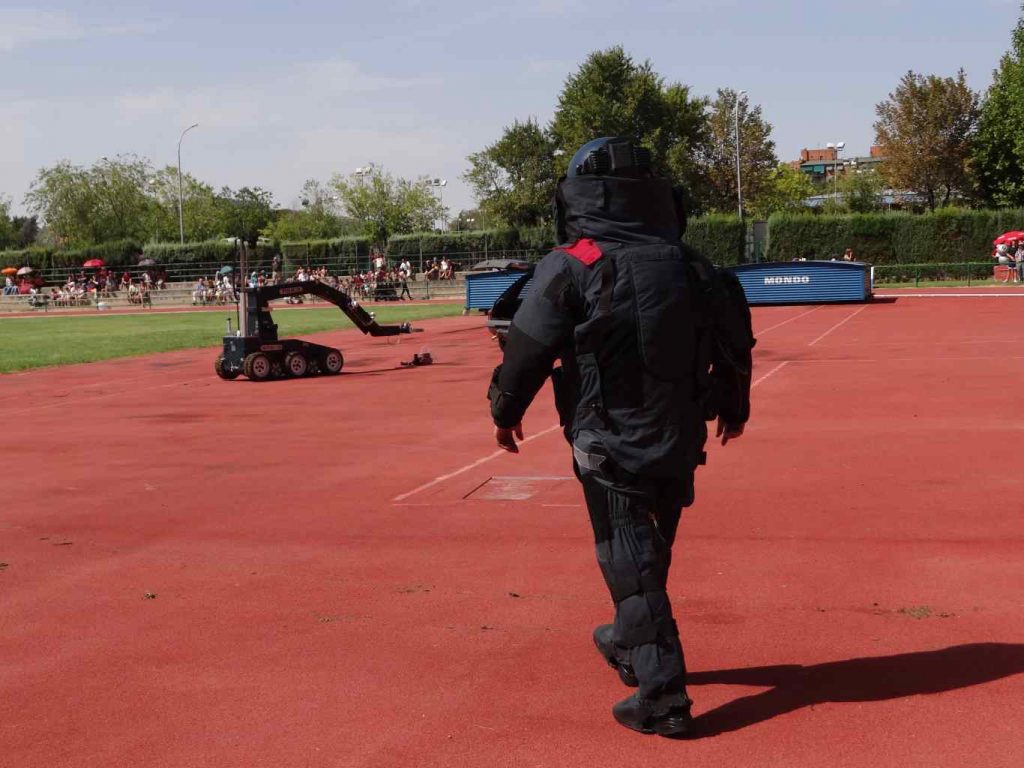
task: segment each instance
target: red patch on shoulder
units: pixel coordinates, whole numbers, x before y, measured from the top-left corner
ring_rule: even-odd
[[[593,240],[588,238],[584,238],[577,241],[572,246],[559,248],[587,266],[590,266],[602,257],[603,253]]]

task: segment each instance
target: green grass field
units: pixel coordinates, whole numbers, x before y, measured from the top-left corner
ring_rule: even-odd
[[[0,319],[0,374],[40,367],[78,363],[182,349],[214,346],[219,344],[225,332],[227,316],[235,322],[235,311],[226,307],[223,312],[158,313],[116,316],[86,315]],[[279,309],[274,314],[282,338],[300,336],[320,331],[353,327],[351,323],[336,307],[306,309]],[[457,315],[463,311],[460,303],[431,305],[370,307],[379,323],[386,324]]]

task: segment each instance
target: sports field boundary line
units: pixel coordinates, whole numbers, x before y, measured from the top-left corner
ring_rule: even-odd
[[[776,373],[791,362],[790,360],[786,360],[779,363],[773,368],[765,374],[753,382],[750,387],[751,390]]]
[[[813,346],[842,326],[854,317],[867,309],[869,305],[864,305],[831,327],[818,337],[809,343],[808,346]]]
[[[818,305],[812,308],[769,327],[758,331],[756,335],[759,337],[775,329],[783,326],[793,321],[805,316],[822,308],[825,305]]]
[[[493,459],[508,453],[505,449],[499,449],[451,472],[439,476],[409,491],[392,498],[392,503],[398,503],[434,486],[484,464]],[[561,428],[556,424],[521,440],[518,445],[526,444]]]
[[[877,293],[873,294],[873,298],[895,298],[899,299],[908,298],[1024,298],[1024,291],[1012,293],[909,293],[885,294]]]

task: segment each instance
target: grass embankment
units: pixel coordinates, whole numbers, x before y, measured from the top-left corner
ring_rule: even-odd
[[[87,362],[159,352],[218,345],[225,332],[225,317],[236,318],[233,308],[225,307],[224,312],[195,312],[139,314],[115,316],[85,315],[0,319],[0,373],[26,370],[39,367]],[[315,332],[353,327],[336,307],[305,309],[283,309],[274,313],[281,338],[301,336]],[[369,308],[381,324],[386,324],[457,315],[463,310],[461,304],[427,304],[412,306],[375,306]]]

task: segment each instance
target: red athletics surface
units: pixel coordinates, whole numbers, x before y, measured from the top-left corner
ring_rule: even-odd
[[[612,613],[594,558],[587,520],[546,392],[524,424],[529,440],[518,456],[495,453],[483,392],[498,354],[476,316],[423,322],[427,332],[394,346],[347,331],[311,337],[345,349],[348,376],[260,384],[218,381],[211,371],[215,350],[171,353],[0,377],[4,481],[0,497],[0,654],[0,764],[23,768],[73,766],[261,767],[318,766],[1020,766],[1024,751],[1024,593],[1020,303],[996,298],[759,309],[754,418],[744,437],[724,449],[714,444],[677,542],[671,588],[692,674],[691,692],[704,737],[690,743],[640,736],[613,723],[609,707],[627,693],[591,647],[590,630]],[[396,368],[424,348],[434,353],[433,367]]]

